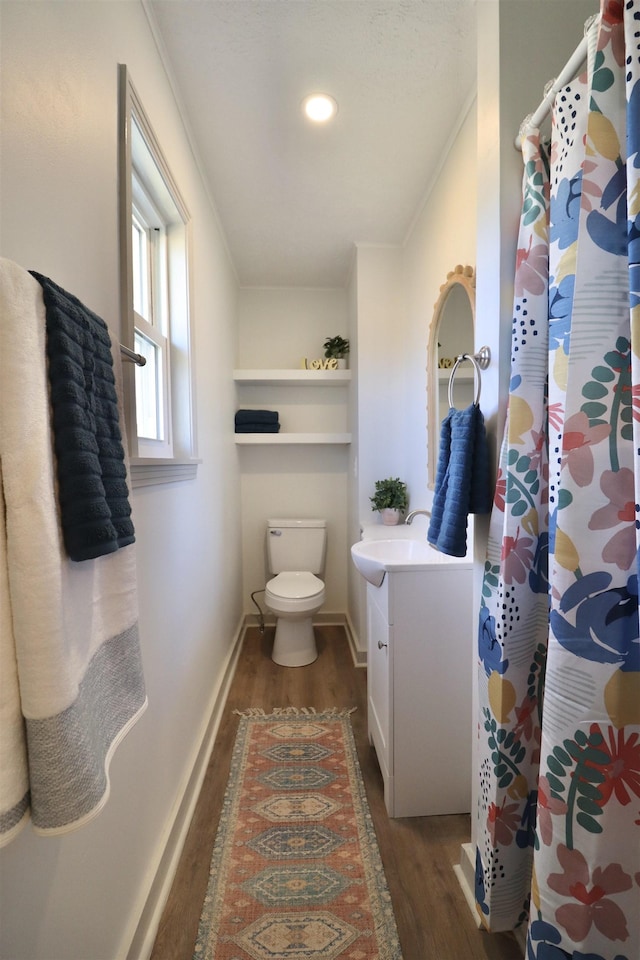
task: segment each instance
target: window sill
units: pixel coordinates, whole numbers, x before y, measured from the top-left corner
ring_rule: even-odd
[[[131,486],[133,488],[191,480],[196,478],[198,464],[203,461],[194,459],[186,460],[168,460],[148,458],[136,458],[131,460],[129,475]]]

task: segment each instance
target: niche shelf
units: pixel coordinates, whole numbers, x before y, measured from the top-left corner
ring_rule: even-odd
[[[292,369],[236,369],[233,374],[234,380],[239,383],[271,385],[276,386],[346,386],[351,379],[351,370],[314,370]]]
[[[233,378],[238,385],[262,385],[268,387],[347,387],[352,377],[352,371],[346,369],[332,370],[279,369],[234,369]],[[351,443],[351,434],[331,432],[295,433],[282,432],[277,434],[254,433],[244,434],[235,434],[236,445],[347,445]]]
[[[456,381],[464,382],[473,381],[474,377],[473,369],[469,373],[462,371],[459,366],[456,375]],[[452,368],[438,368],[438,381],[449,381],[452,372]]]
[[[285,433],[274,434],[235,434],[235,441],[237,445],[259,445],[329,444],[343,445],[351,443],[351,434],[347,433]]]

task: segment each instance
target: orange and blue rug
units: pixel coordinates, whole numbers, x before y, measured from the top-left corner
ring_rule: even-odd
[[[359,767],[349,715],[351,711],[316,712],[311,709],[283,708],[266,716],[260,709],[242,712],[233,754],[232,766],[212,858],[209,883],[201,917],[194,957],[198,960],[402,960],[393,911]]]

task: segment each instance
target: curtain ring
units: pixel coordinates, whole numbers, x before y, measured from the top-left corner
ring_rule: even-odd
[[[474,369],[474,379],[476,383],[476,392],[474,402],[474,406],[478,406],[480,400],[481,390],[481,371],[479,363],[474,355],[466,354],[462,354],[456,358],[454,365],[451,372],[448,388],[448,401],[450,409],[454,407],[453,398],[453,382],[456,371],[460,363],[466,360],[470,361],[473,365]]]

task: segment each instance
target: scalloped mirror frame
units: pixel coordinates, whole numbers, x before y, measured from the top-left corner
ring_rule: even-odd
[[[454,287],[459,286],[465,291],[470,304],[473,336],[475,333],[476,291],[476,282],[475,267],[468,265],[457,265],[447,276],[445,283],[440,288],[440,294],[435,304],[429,331],[427,350],[427,454],[428,458],[427,467],[428,488],[434,489],[435,485],[440,433],[440,423],[432,421],[438,420],[436,413],[439,407],[438,394],[439,389],[438,368],[438,332],[449,295]],[[474,342],[469,347],[474,350]]]

